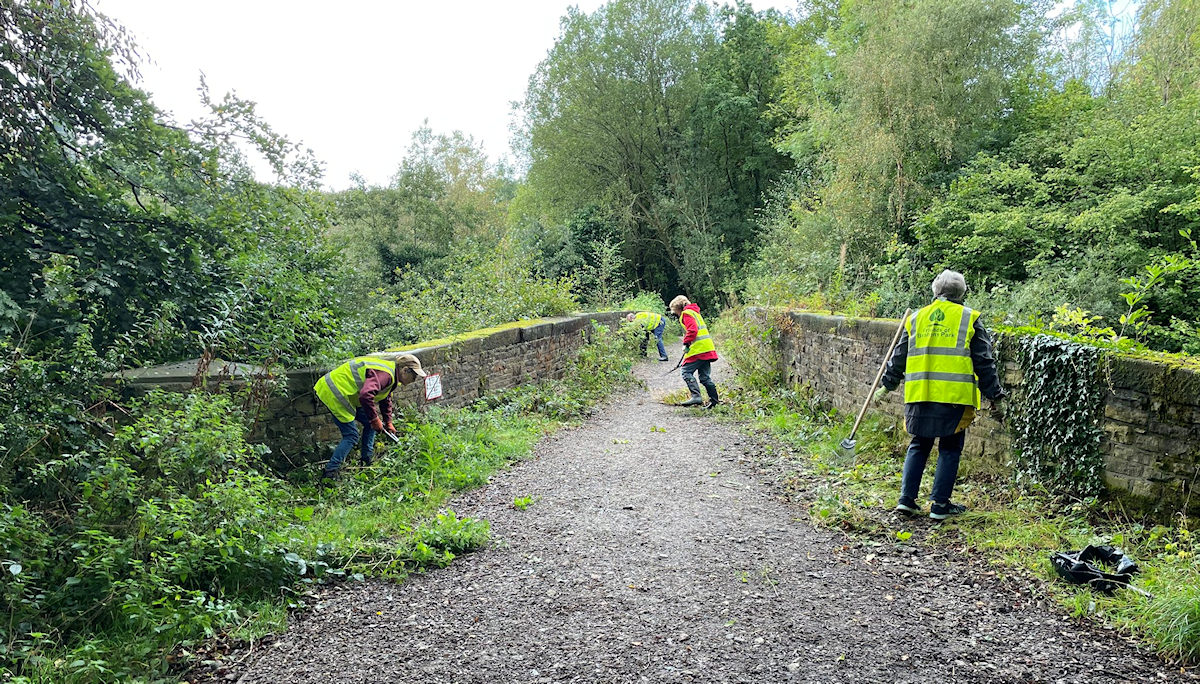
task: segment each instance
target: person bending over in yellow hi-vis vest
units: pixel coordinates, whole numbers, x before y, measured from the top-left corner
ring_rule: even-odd
[[[634,324],[635,328],[645,332],[641,337],[641,356],[645,355],[649,339],[652,334],[656,338],[659,361],[669,361],[662,338],[666,324],[666,317],[660,314],[646,311],[640,312],[627,314],[626,322]]]
[[[906,514],[917,514],[922,511],[916,502],[924,470],[936,438],[939,452],[932,488],[930,517],[939,520],[965,512],[967,507],[950,502],[965,440],[965,431],[980,407],[981,395],[997,405],[1005,395],[997,374],[990,335],[980,322],[980,313],[963,305],[967,287],[963,274],[945,269],[931,284],[935,301],[910,316],[882,377],[882,385],[875,395],[876,402],[904,382],[905,426],[912,437],[903,468],[901,491],[896,510]]]
[[[419,360],[411,354],[403,354],[392,359],[370,356],[357,357],[337,367],[320,378],[312,389],[329,410],[342,436],[322,474],[321,481],[327,482],[335,478],[350,450],[359,442],[362,464],[371,465],[376,434],[385,429],[394,434],[391,394],[399,386],[409,384],[426,375]],[[356,422],[363,424],[361,441]]]

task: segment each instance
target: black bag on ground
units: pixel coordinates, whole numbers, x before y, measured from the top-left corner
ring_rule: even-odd
[[[1067,581],[1076,584],[1086,584],[1105,593],[1110,593],[1118,588],[1128,587],[1138,569],[1137,564],[1117,549],[1108,545],[1088,545],[1083,550],[1051,553],[1050,559],[1055,571]],[[1107,572],[1100,564],[1114,567],[1114,572]]]

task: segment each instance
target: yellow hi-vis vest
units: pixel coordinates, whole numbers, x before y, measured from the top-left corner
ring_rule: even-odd
[[[359,394],[365,384],[366,370],[370,369],[384,372],[391,376],[393,382],[375,395],[375,401],[379,402],[388,397],[397,384],[398,373],[395,362],[369,356],[355,358],[326,373],[313,388],[315,393],[339,421],[344,423],[354,421],[356,411],[360,404]]]
[[[648,331],[652,331],[658,327],[663,317],[659,314],[644,311],[636,313],[634,323],[643,326]]]
[[[697,337],[690,343],[685,360],[706,352],[715,351],[715,346],[709,334],[706,324],[701,316],[698,312],[691,310],[683,310],[680,315],[681,323],[684,316],[690,316],[694,317],[697,327]]]
[[[944,300],[938,300],[913,314],[904,324],[909,337],[905,375],[905,403],[934,402],[980,407],[980,392],[971,357],[970,343],[974,333],[974,325],[980,314],[962,305]]]

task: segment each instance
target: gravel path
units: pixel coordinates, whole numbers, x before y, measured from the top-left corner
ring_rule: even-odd
[[[749,464],[754,445],[733,426],[698,411],[664,407],[654,397],[680,385],[677,375],[663,377],[666,364],[644,363],[636,369],[650,389],[630,392],[609,405],[584,426],[543,439],[531,460],[496,476],[491,484],[454,502],[457,513],[490,519],[494,541],[486,549],[399,585],[375,582],[337,587],[232,679],[249,682],[1028,682],[1194,681],[1113,634],[1070,621],[944,551],[920,548],[865,548],[836,532],[812,527],[805,511],[778,501],[769,482],[757,480]],[[512,508],[515,497],[536,497],[525,511]]]

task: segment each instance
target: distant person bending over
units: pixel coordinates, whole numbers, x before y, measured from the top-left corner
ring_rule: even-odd
[[[709,398],[706,408],[711,409],[719,404],[716,384],[712,381],[710,371],[712,362],[718,360],[716,349],[697,305],[692,303],[684,296],[680,295],[674,298],[669,305],[672,313],[678,316],[685,330],[685,334],[682,340],[684,347],[684,355],[681,373],[684,381],[690,392],[690,398],[679,405],[684,406],[697,406],[703,404],[701,396],[700,385],[704,386]],[[699,384],[696,379],[697,372],[699,376]]]
[[[369,466],[373,459],[375,435],[385,429],[394,434],[395,430],[392,420],[393,409],[391,395],[397,387],[409,384],[426,375],[419,360],[411,354],[402,354],[393,360],[370,356],[356,357],[327,373],[314,385],[314,391],[329,410],[342,436],[321,476],[323,483],[335,478],[349,452],[356,443],[360,443],[361,463]],[[356,421],[363,426],[360,442]]]
[[[980,313],[963,305],[967,287],[963,274],[945,269],[931,284],[935,300],[909,317],[882,378],[883,385],[874,395],[877,401],[904,382],[905,425],[912,438],[903,467],[901,491],[896,510],[908,514],[918,514],[921,510],[916,502],[924,470],[936,437],[939,454],[930,497],[932,501],[930,517],[939,520],[965,512],[967,507],[951,502],[967,428],[980,406],[980,394],[996,405],[1005,397],[995,367],[991,337],[980,321]]]
[[[659,361],[669,361],[663,340],[663,335],[666,324],[666,318],[660,314],[644,311],[631,313],[626,316],[627,323],[633,323],[638,330],[644,332],[641,336],[641,355],[645,356],[651,334],[656,338]]]

